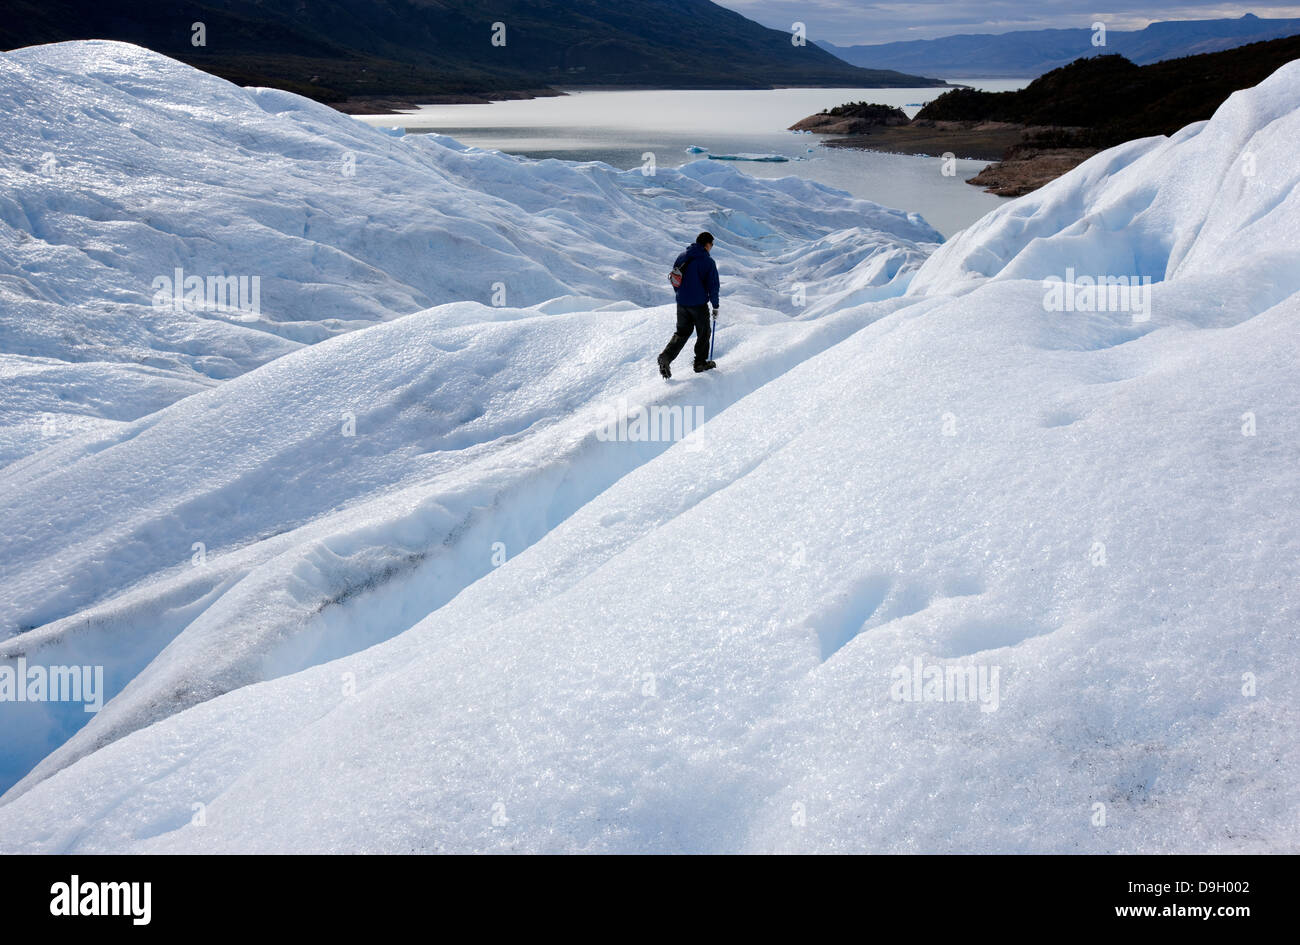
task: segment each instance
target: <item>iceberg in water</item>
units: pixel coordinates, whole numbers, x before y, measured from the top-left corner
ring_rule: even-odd
[[[710,160],[761,162],[786,162],[790,158],[779,154],[767,154],[740,153],[736,154],[708,154]]]

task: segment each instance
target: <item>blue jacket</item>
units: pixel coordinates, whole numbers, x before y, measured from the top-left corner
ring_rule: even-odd
[[[677,304],[684,306],[698,306],[711,302],[714,307],[719,306],[719,294],[720,284],[716,264],[708,252],[700,244],[693,243],[674,261],[674,267],[681,266],[689,259],[689,266],[685,269],[681,287],[675,291]]]

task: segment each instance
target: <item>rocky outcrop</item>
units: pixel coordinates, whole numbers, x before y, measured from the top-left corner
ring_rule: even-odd
[[[900,108],[879,104],[859,102],[839,106],[808,117],[791,126],[789,130],[835,135],[848,135],[869,134],[873,129],[881,127],[894,127],[908,124],[909,118]]]
[[[1096,153],[1096,149],[1084,148],[1037,148],[1030,146],[1012,148],[1003,160],[989,165],[966,182],[981,187],[998,196],[1015,197],[1031,192],[1071,170]]]

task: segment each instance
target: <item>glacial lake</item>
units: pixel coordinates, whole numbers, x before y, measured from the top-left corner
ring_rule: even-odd
[[[918,212],[947,238],[1005,201],[964,182],[988,162],[958,160],[955,176],[943,176],[941,159],[823,147],[820,136],[784,130],[802,118],[835,105],[862,100],[900,106],[910,117],[944,89],[779,89],[775,90],[579,91],[558,97],[479,104],[428,106],[395,115],[357,117],[374,126],[403,128],[412,133],[439,132],[473,146],[537,158],[602,161],[623,169],[641,167],[645,153],[653,153],[657,167],[675,167],[707,156],[688,152],[689,147],[706,148],[712,154],[780,154],[791,160],[781,163],[728,162],[743,172],[762,177],[801,176],[887,206]],[[1018,89],[1029,83],[1027,79],[955,79],[948,80],[992,91]]]

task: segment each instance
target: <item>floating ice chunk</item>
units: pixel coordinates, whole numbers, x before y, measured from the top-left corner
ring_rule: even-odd
[[[789,158],[783,155],[775,154],[763,154],[741,153],[740,154],[724,155],[720,155],[708,154],[710,160],[736,161],[763,162],[777,163],[789,161]]]

